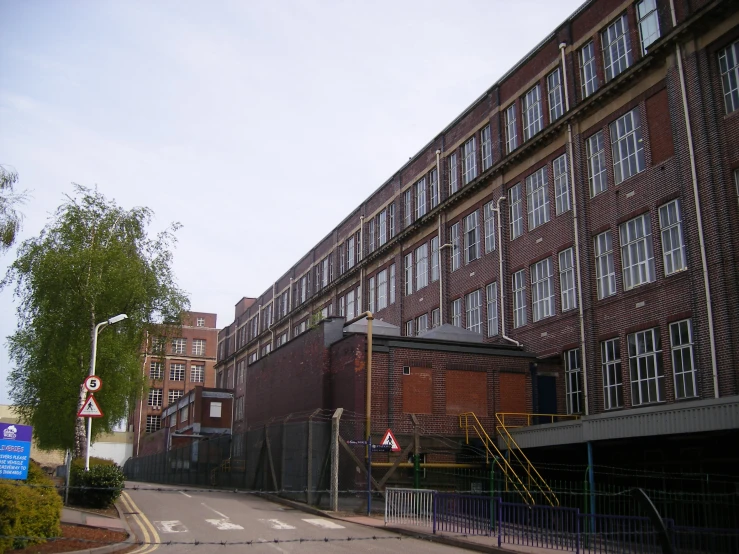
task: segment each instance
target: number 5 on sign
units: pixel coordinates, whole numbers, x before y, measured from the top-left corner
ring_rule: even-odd
[[[97,392],[102,388],[102,380],[97,376],[89,376],[85,379],[84,386],[86,390],[92,393]]]

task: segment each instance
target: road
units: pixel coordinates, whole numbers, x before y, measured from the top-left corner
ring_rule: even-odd
[[[239,552],[278,554],[353,553],[359,552],[416,554],[427,553],[449,554],[465,551],[451,547],[398,535],[384,530],[318,516],[268,501],[255,495],[221,492],[188,490],[183,492],[174,487],[152,484],[128,482],[122,500],[128,521],[138,538],[157,545],[143,545],[134,551],[138,554],[147,554],[156,550],[160,552],[201,554]],[[175,544],[196,542],[216,544]]]

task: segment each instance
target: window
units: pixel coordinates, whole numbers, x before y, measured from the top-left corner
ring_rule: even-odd
[[[554,291],[552,275],[551,260],[547,258],[535,264],[531,267],[531,272],[533,321],[535,322],[555,314],[554,297]]]
[[[675,384],[675,396],[679,399],[689,398],[697,396],[696,383],[696,369],[694,364],[693,351],[693,343],[692,324],[690,319],[688,319],[670,324],[670,331],[673,369]]]
[[[431,282],[436,282],[439,278],[439,240],[438,236],[431,239]]]
[[[150,378],[156,380],[161,380],[163,377],[163,362],[151,362],[150,367]]]
[[[448,159],[449,183],[449,195],[455,194],[458,190],[458,165],[457,156],[456,152],[450,155]]]
[[[466,312],[466,326],[468,330],[482,334],[481,304],[482,306],[481,297],[481,291],[477,290],[467,294],[465,298]]]
[[[676,199],[659,208],[659,217],[662,241],[665,275],[669,275],[687,268],[687,264],[683,231],[680,201]]]
[[[536,85],[525,94],[523,104],[524,141],[528,140],[540,131],[542,127],[542,120],[541,99],[540,86]]]
[[[599,131],[587,139],[586,143],[589,187],[591,198],[599,194],[607,189],[607,181],[605,163],[603,131]]]
[[[178,401],[183,395],[183,391],[181,390],[169,390],[168,393],[168,405],[170,405]]]
[[[294,327],[294,331],[293,336],[297,336],[303,333],[307,330],[308,326],[307,320],[300,323]],[[343,302],[344,300],[343,296],[340,300],[341,314],[342,318],[344,315],[344,311]],[[255,362],[258,358],[256,351],[249,357],[251,358],[253,356]]]
[[[413,210],[413,192],[412,188],[408,188],[403,194],[403,207],[404,211],[403,216],[403,226],[406,227],[412,223],[414,211]]]
[[[211,418],[220,418],[222,413],[222,402],[211,401],[210,406],[210,410],[209,410]]]
[[[461,266],[461,256],[460,233],[460,223],[458,222],[450,227],[450,242],[452,245],[451,268],[452,271],[459,269]]]
[[[356,258],[355,257],[355,241],[353,236],[346,241],[347,262],[347,270],[353,267],[355,263]]]
[[[495,222],[494,217],[495,211],[494,202],[492,201],[484,205],[484,230],[485,252],[489,253],[495,250]]]
[[[368,251],[373,252],[376,247],[376,220],[373,218],[369,220],[367,228],[368,240]]]
[[[391,304],[396,302],[396,273],[395,264],[391,264],[390,268],[389,281],[389,287],[390,291],[389,296],[390,300],[389,301]]]
[[[482,165],[483,172],[488,169],[492,166],[492,142],[490,125],[487,125],[482,129],[481,134]]]
[[[462,299],[460,298],[455,300],[451,304],[451,324],[458,327],[462,327]]]
[[[161,421],[159,416],[153,415],[147,415],[145,433],[152,433],[158,431],[161,427]]]
[[[628,343],[632,402],[633,406],[664,400],[664,380],[661,345],[661,338],[656,328],[628,335]]]
[[[639,117],[636,108],[610,124],[610,128],[614,173],[614,181],[616,185],[645,169],[645,162]]]
[[[656,4],[656,0],[643,0],[637,3],[637,12],[638,24],[641,42],[642,54],[645,55],[648,47],[659,38],[660,34],[659,22]]]
[[[186,339],[182,338],[177,338],[172,340],[172,354],[185,354],[186,348]]]
[[[475,137],[472,137],[463,144],[463,172],[464,184],[468,184],[477,176],[476,157],[476,146]]]
[[[434,169],[429,172],[429,182],[430,200],[430,204],[432,209],[438,205],[440,201],[439,187],[438,174],[436,169]]]
[[[405,286],[404,291],[405,295],[411,295],[413,292],[413,257],[412,252],[404,256],[404,266]]]
[[[276,343],[276,346],[280,346],[286,343],[288,339],[287,332],[285,332],[278,336]],[[323,308],[321,312],[322,316],[324,319],[330,315],[330,311],[331,305]]]
[[[521,270],[513,274],[512,280],[514,315],[514,328],[521,327],[527,323],[526,306],[526,286],[525,271]]]
[[[368,283],[368,310],[371,312],[375,312],[375,277],[370,277]]]
[[[378,242],[379,246],[383,246],[387,241],[387,231],[386,227],[387,223],[387,210],[382,210],[378,217],[378,225],[379,229],[378,238]]]
[[[570,210],[570,199],[566,156],[564,154],[553,161],[553,174],[555,189],[555,194],[556,214],[559,215]]]
[[[205,322],[204,318],[200,317],[199,316],[196,320],[196,326],[199,327],[204,327],[205,323]]]
[[[191,365],[191,377],[190,381],[194,383],[202,383],[204,380],[204,365]]]
[[[550,124],[563,115],[563,111],[561,77],[560,69],[557,68],[547,76],[548,95],[549,107],[549,118]]]
[[[244,416],[244,403],[246,397],[242,396],[236,399],[235,410],[235,420],[240,421],[238,420],[243,420]]]
[[[604,393],[604,409],[611,409],[623,407],[623,392],[621,370],[620,341],[617,338],[601,342],[601,351],[602,369]]]
[[[606,82],[610,81],[625,70],[631,65],[631,54],[627,39],[628,25],[627,26],[626,14],[624,14],[610,25],[601,34],[601,39],[604,59],[605,77]]]
[[[267,330],[271,327],[272,323],[272,314],[273,304],[269,303],[262,309],[263,319],[263,330]]]
[[[580,359],[580,349],[574,349],[565,352],[566,398],[567,414],[578,414],[583,412],[583,398],[582,373]]]
[[[498,335],[498,320],[497,283],[492,283],[487,285],[486,289],[487,311],[487,334],[489,337]]]
[[[477,211],[475,211],[465,217],[465,235],[464,239],[465,243],[465,263],[469,263],[480,257],[479,250],[479,237],[477,221]]]
[[[425,243],[418,247],[415,252],[416,274],[416,291],[428,285],[428,243]]]
[[[615,270],[613,252],[611,233],[607,231],[596,236],[595,241],[595,254],[596,268],[597,290],[598,299],[602,299],[609,296],[616,294]]]
[[[561,308],[563,312],[575,308],[577,304],[575,289],[574,255],[572,247],[559,253],[560,288],[561,290]]]
[[[378,273],[377,278],[377,311],[381,310],[387,307],[387,270],[383,270]]]
[[[348,292],[346,296],[346,319],[353,319],[355,316],[355,291],[353,290]]]
[[[272,349],[272,347],[271,343],[267,343],[261,347],[260,356],[264,357],[270,353]]]
[[[516,121],[515,102],[505,110],[505,122],[506,144],[506,152],[509,153],[517,148],[517,134]]]
[[[415,186],[416,206],[415,218],[417,219],[421,217],[426,214],[426,181],[425,177],[418,181]]]
[[[322,280],[321,283],[323,288],[327,287],[330,281],[330,257],[328,256],[322,260],[321,265],[321,276]],[[284,299],[282,303],[283,308],[281,311],[281,315],[282,317],[286,316],[288,312],[287,301],[287,293],[283,293]],[[373,234],[374,237],[374,231]]]
[[[519,182],[509,190],[510,229],[511,241],[523,234],[523,222],[521,198],[521,187]]]
[[[729,113],[739,109],[739,40],[719,53],[719,64],[721,75],[726,112]]]
[[[148,395],[148,406],[160,408],[162,405],[162,388],[150,388]]]
[[[205,355],[205,347],[206,341],[203,339],[193,339],[192,344],[192,354],[194,355],[201,356]]]
[[[410,337],[414,336],[414,320],[408,320],[406,323],[406,336]]]
[[[153,353],[164,353],[166,341],[166,339],[162,337],[156,337],[152,338],[151,349]]]
[[[595,48],[592,40],[580,50],[580,70],[582,93],[583,99],[594,93],[598,87],[598,81],[596,72],[595,57]]]
[[[391,204],[388,208],[389,228],[389,237],[391,238],[395,236],[396,232],[395,204]]]
[[[545,166],[526,178],[528,213],[528,229],[532,230],[550,220],[548,194],[548,182],[546,168]]]
[[[415,323],[416,331],[416,335],[419,336],[426,332],[428,329],[428,314],[422,314],[417,318]]]
[[[185,371],[185,364],[179,363],[172,363],[170,366],[170,380],[175,381],[184,381]]]
[[[242,360],[238,362],[237,367],[237,383],[242,386],[245,382],[246,368],[246,361],[242,359]],[[286,337],[286,332],[282,336]]]
[[[440,308],[436,308],[432,310],[432,327],[436,327],[440,326]]]
[[[186,405],[185,407],[180,410],[180,422],[185,422],[188,420],[189,414],[189,405]]]
[[[629,290],[642,284],[654,281],[655,277],[654,261],[653,256],[650,215],[647,213],[620,225],[620,237],[623,272],[623,282],[624,290]]]
[[[256,350],[250,353],[249,352],[248,360],[248,364],[252,364],[255,363],[258,359],[258,354]],[[305,330],[304,326],[306,322],[304,322],[296,327],[295,326],[295,330],[294,334],[295,336],[299,334]],[[301,329],[301,325],[303,326],[302,330],[299,329]]]

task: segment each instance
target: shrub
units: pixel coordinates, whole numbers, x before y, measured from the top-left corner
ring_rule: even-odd
[[[125,479],[122,469],[112,461],[95,458],[91,458],[89,471],[84,471],[84,459],[73,459],[70,477],[70,503],[79,506],[97,508],[105,508],[111,505],[120,497],[124,484]]]
[[[52,480],[45,475],[38,464],[31,462],[26,481],[0,480],[0,535],[42,537],[52,537],[61,535],[60,523],[62,507],[62,501],[56,489]],[[8,538],[0,540],[0,553],[10,549],[21,548],[31,544],[44,542],[43,539],[32,541]],[[36,486],[22,486],[26,484]]]

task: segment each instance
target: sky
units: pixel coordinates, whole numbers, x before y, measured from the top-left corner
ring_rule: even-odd
[[[71,0],[0,0],[0,163],[19,172],[18,189],[29,190],[19,242],[38,235],[56,208],[73,192],[72,182],[95,188],[126,209],[141,205],[153,209],[152,235],[176,221],[182,224],[173,258],[177,283],[188,293],[193,311],[217,313],[219,328],[234,320],[234,305],[244,296],[259,296],[356,207],[573,12],[583,0],[461,0],[451,3],[441,0],[225,0],[203,1]],[[17,329],[12,289],[0,290],[0,404],[9,403],[7,376],[11,368],[5,339]],[[0,256],[0,276],[15,257],[14,249]]]

